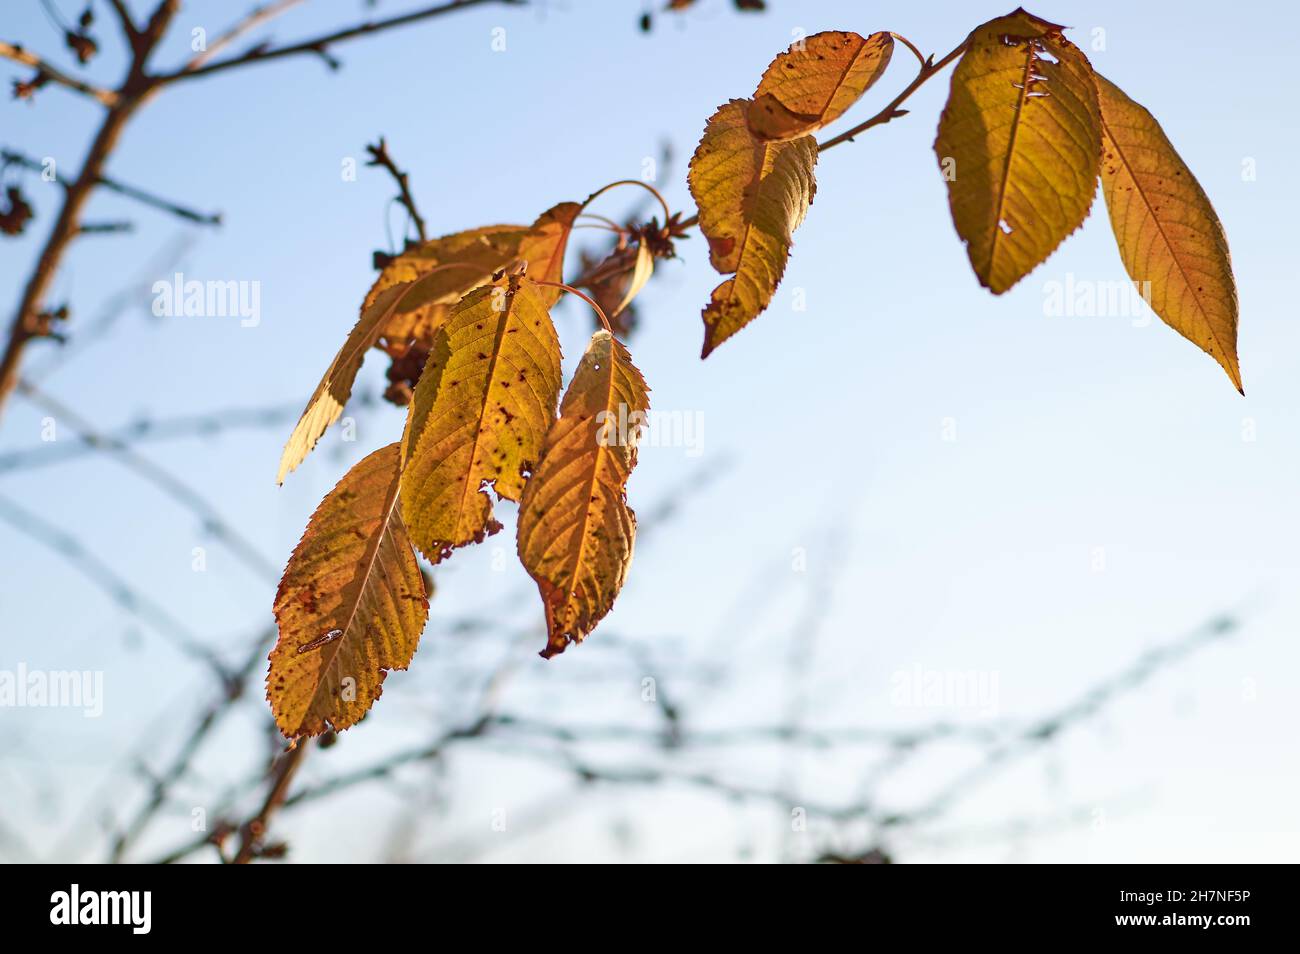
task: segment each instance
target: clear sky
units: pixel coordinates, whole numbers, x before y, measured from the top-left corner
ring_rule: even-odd
[[[1294,295],[1300,191],[1293,66],[1259,39],[1294,34],[1300,15],[1292,3],[1040,2],[1031,12],[1066,25],[1097,68],[1155,114],[1213,201],[1228,233],[1240,296],[1243,399],[1212,360],[1150,315],[1049,316],[1050,284],[1124,279],[1100,194],[1083,229],[1006,296],[981,290],[954,233],[931,145],[948,75],[923,87],[902,117],[820,157],[817,194],[771,310],[702,363],[700,309],[718,279],[696,234],[645,293],[631,350],[653,389],[653,407],[702,422],[701,448],[646,447],[630,489],[642,514],[706,466],[727,469],[642,544],[607,630],[661,658],[732,666],[732,687],[720,697],[685,689],[679,703],[707,727],[775,722],[788,710],[783,660],[796,649],[805,658],[808,724],[864,727],[1035,718],[1218,613],[1243,612],[1239,633],[1164,672],[1035,760],[971,793],[944,826],[966,828],[1078,809],[1088,820],[1032,839],[972,843],[920,838],[897,846],[904,860],[1291,860],[1298,850],[1292,674],[1300,668],[1296,482],[1300,465],[1300,332]],[[301,57],[167,90],[130,125],[108,172],[226,219],[221,230],[197,230],[180,266],[189,277],[260,282],[261,321],[151,317],[143,305],[38,382],[105,429],[137,418],[306,402],[373,279],[371,255],[403,227],[387,177],[370,169],[345,182],[341,166],[382,133],[406,170],[433,235],[495,222],[528,222],[548,206],[641,171],[669,140],[676,159],[658,184],[674,207],[693,212],[684,165],[716,105],[751,92],[764,67],[799,31],[891,29],[942,55],[979,22],[1008,11],[1005,2],[771,2],[768,14],[740,16],[720,0],[639,33],[640,3],[576,1],[473,10],[337,48],[341,71]],[[0,666],[105,671],[105,715],[0,709],[2,820],[44,853],[149,729],[169,751],[206,676],[47,549],[0,523]],[[103,456],[0,475],[0,491],[70,533],[221,651],[235,653],[269,619],[273,585],[242,567],[183,510]],[[355,459],[401,435],[398,410],[359,411],[355,444],[333,432],[281,489],[273,476],[288,427],[152,445],[144,453],[188,481],[281,566],[318,501]],[[700,860],[742,840],[775,858],[783,819],[672,790],[655,799],[617,791],[602,810],[564,818],[532,837],[502,840],[489,858],[610,858],[609,819],[634,814],[649,828],[636,857]],[[532,586],[511,562],[512,532],[447,564],[420,654],[339,753],[359,763],[414,733],[410,720],[455,706],[424,694],[448,620]],[[89,218],[134,220],[133,235],[82,239],[58,276],[56,298],[71,302],[73,341],[115,291],[156,271],[157,251],[187,229],[169,217],[101,192]],[[563,724],[643,718],[637,678],[609,675],[609,657],[588,644],[549,662],[520,655],[522,698],[545,692],[554,666],[570,677],[549,715]],[[99,107],[50,87],[33,103],[0,103],[0,143],[75,170]],[[287,822],[299,858],[369,857],[375,834],[366,812],[392,809],[393,795],[365,792]],[[475,755],[457,777],[459,806],[439,834],[485,829],[489,806],[524,807],[540,771]],[[996,685],[995,708],[900,705],[897,687],[917,672],[979,673]],[[25,237],[0,241],[0,284],[11,309],[56,209],[55,187],[30,174],[21,180],[39,217]],[[20,40],[70,65],[37,2],[8,2],[0,16],[0,39]],[[310,36],[367,14],[358,1],[314,2],[276,22],[276,41]],[[801,764],[808,800],[828,800],[860,783],[867,764],[856,757]],[[192,26],[216,34],[246,3],[188,2],[163,63],[183,62]],[[905,807],[943,783],[959,754],[937,753],[879,793]],[[44,412],[17,397],[0,423],[0,453],[40,445]],[[871,114],[910,79],[915,64],[901,48],[882,83],[832,133]],[[122,57],[105,10],[93,76],[113,81]],[[568,358],[581,350],[589,318],[571,307],[556,313]],[[247,738],[222,736],[214,760],[247,758]],[[372,355],[361,381],[379,389],[384,362]],[[193,572],[193,547],[207,547],[207,570]],[[783,766],[740,766],[770,780]],[[33,376],[50,356],[30,348]],[[417,6],[384,0],[379,15]]]

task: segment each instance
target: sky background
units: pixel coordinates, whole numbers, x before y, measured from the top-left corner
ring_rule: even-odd
[[[818,191],[771,309],[702,363],[700,309],[719,280],[696,233],[644,293],[632,353],[653,389],[651,406],[702,422],[701,449],[646,446],[629,490],[641,514],[708,471],[718,476],[643,540],[616,609],[588,643],[544,664],[531,583],[513,561],[513,528],[440,567],[430,622],[411,672],[389,676],[389,692],[308,781],[374,757],[454,715],[464,693],[435,696],[448,619],[507,606],[529,639],[519,654],[518,697],[565,725],[645,721],[639,673],[611,671],[603,631],[670,663],[729,666],[725,693],[680,686],[677,701],[704,727],[774,723],[792,704],[787,658],[800,656],[803,717],[810,726],[890,726],[1034,719],[1218,614],[1240,613],[1241,630],[1160,675],[1036,758],[970,793],[941,826],[962,832],[1079,809],[1085,820],[1031,838],[947,839],[937,830],[891,845],[903,861],[1283,861],[1300,851],[1292,674],[1297,671],[1300,343],[1295,301],[1300,140],[1290,62],[1262,52],[1256,33],[1227,28],[1221,3],[1041,2],[1031,12],[1063,24],[1099,70],[1153,112],[1211,198],[1228,232],[1240,297],[1243,399],[1211,359],[1149,314],[1056,317],[1044,313],[1050,283],[1124,280],[1100,193],[1085,226],[1006,296],[981,290],[952,227],[932,145],[949,72],[910,99],[911,114],[822,155]],[[407,172],[432,236],[495,222],[519,222],[641,170],[670,141],[676,157],[657,184],[674,208],[692,214],[685,164],[717,105],[751,93],[766,64],[801,31],[891,29],[940,56],[1007,3],[770,2],[766,15],[740,15],[718,0],[639,32],[640,3],[574,1],[472,10],[336,48],[340,72],[304,56],[167,89],[129,126],[108,173],[226,220],[203,231],[101,191],[87,218],[134,220],[133,235],[81,239],[57,276],[54,299],[72,305],[71,339],[126,285],[163,279],[158,250],[189,235],[181,267],[189,278],[261,282],[261,324],[247,329],[234,319],[152,318],[147,294],[104,336],[44,373],[54,346],[32,345],[26,368],[45,390],[107,430],[144,417],[305,403],[372,283],[371,251],[394,246],[404,221],[381,171],[340,172],[382,133]],[[120,770],[144,737],[171,751],[208,677],[48,549],[0,522],[0,666],[105,671],[104,717],[57,710],[0,710],[0,819],[39,856],[77,857],[89,805],[130,797]],[[0,495],[41,514],[231,657],[269,620],[274,582],[246,570],[183,509],[103,455],[0,475]],[[616,789],[530,833],[504,833],[481,855],[492,860],[713,860],[781,857],[788,813],[670,786],[656,793]],[[149,445],[142,452],[189,482],[250,538],[269,564],[282,566],[316,504],[355,460],[401,435],[402,413],[388,406],[357,411],[357,441],[333,429],[281,489],[273,478],[289,426]],[[455,856],[439,845],[488,830],[492,811],[523,812],[558,779],[550,769],[470,751],[450,769],[455,799],[414,854],[427,861]],[[298,860],[369,859],[383,815],[428,795],[367,788],[284,820]],[[100,108],[52,86],[31,102],[0,103],[0,142],[75,172]],[[863,781],[868,754],[784,762],[754,758],[721,767],[760,780],[795,771],[807,802],[833,801]],[[12,170],[38,214],[25,236],[0,242],[0,287],[13,305],[57,209],[57,187]],[[996,707],[899,705],[898,678],[921,670],[996,678]],[[0,34],[72,65],[38,3],[11,1],[0,14]],[[309,2],[268,31],[279,42],[312,36],[367,15],[358,1]],[[963,754],[938,750],[877,793],[889,804],[914,805],[950,777]],[[247,3],[188,2],[158,63],[183,63],[192,26],[217,34]],[[242,723],[216,740],[194,790],[248,758],[257,698]],[[40,446],[43,411],[16,396],[0,423],[0,453]],[[885,78],[828,136],[872,114],[913,76],[914,60],[900,47]],[[1244,2],[1231,15],[1285,37],[1300,25],[1294,4]],[[92,76],[114,83],[123,57],[105,8]],[[555,315],[570,367],[589,333],[589,315],[567,306]],[[461,687],[481,681],[493,657],[460,647]],[[186,838],[188,817],[169,815],[147,843],[162,848]],[[371,353],[360,386],[382,391],[383,356]],[[630,190],[595,207],[616,216],[634,199]],[[207,547],[207,570],[192,570],[193,547]],[[419,6],[384,0],[381,16]]]

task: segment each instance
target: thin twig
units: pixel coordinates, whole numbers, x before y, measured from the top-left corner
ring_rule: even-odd
[[[182,480],[138,453],[127,443],[103,433],[71,408],[25,381],[20,381],[19,392],[55,416],[56,420],[75,430],[82,440],[109,454],[130,470],[154,485],[197,516],[206,531],[223,542],[242,563],[265,580],[277,580],[279,569],[263,556],[251,542],[222,517],[213,505]]]
[[[95,181],[97,185],[146,205],[168,212],[187,221],[210,226],[219,226],[222,221],[221,213],[202,213],[107,176],[101,176]],[[33,171],[45,172],[45,165],[34,158],[10,149],[0,150],[0,165],[13,165]],[[66,190],[72,185],[56,173],[54,180]]]
[[[58,553],[67,563],[97,585],[122,608],[148,624],[182,651],[208,665],[221,680],[229,679],[229,675],[218,657],[178,618],[129,583],[104,561],[88,550],[74,537],[6,497],[0,495],[0,519]]]
[[[399,201],[406,209],[416,230],[421,244],[427,241],[425,222],[419,212],[409,186],[408,174],[398,167],[388,151],[385,139],[381,137],[376,144],[366,146],[366,151],[371,157],[367,166],[385,168],[395,180],[399,188]]]
[[[89,97],[108,107],[117,106],[120,97],[117,92],[99,87],[66,74],[37,55],[16,44],[0,41],[0,57],[35,68],[38,80],[49,80],[63,87]]]
[[[297,55],[327,56],[329,47],[355,38],[372,35],[390,29],[403,26],[472,7],[490,4],[523,5],[526,0],[453,0],[384,20],[370,21],[308,40],[281,47],[268,48],[256,47],[243,54],[205,64],[195,69],[186,69],[156,77],[163,84],[205,76],[246,65],[267,62]]]

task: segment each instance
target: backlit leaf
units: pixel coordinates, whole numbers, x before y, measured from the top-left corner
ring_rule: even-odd
[[[1237,390],[1243,390],[1237,356],[1238,301],[1225,232],[1208,198],[1151,114],[1105,78],[1097,75],[1103,134],[1102,185],[1113,230],[1125,268],[1155,312],[1174,329],[1210,354],[1225,370]]]
[[[282,454],[276,482],[282,484],[287,474],[296,468],[313,448],[326,429],[339,418],[351,394],[352,387],[367,350],[377,341],[385,323],[391,316],[402,298],[413,286],[409,283],[389,286],[373,297],[363,309],[360,317],[318,385],[290,436]]]
[[[286,737],[316,736],[328,728],[345,729],[360,721],[380,694],[387,670],[407,668],[414,654],[429,611],[425,585],[397,505],[400,470],[400,448],[396,442],[368,456],[352,468],[320,504],[289,561],[277,592],[274,609],[280,635],[271,655],[266,691],[278,726]]]
[[[584,206],[570,201],[558,204],[540,216],[522,241],[519,250],[519,257],[528,263],[527,275],[536,281],[563,282],[563,267],[567,244],[577,218]],[[533,289],[548,308],[555,304],[563,293],[560,289],[549,287],[540,287]]]
[[[644,287],[652,276],[653,270],[654,257],[647,243],[643,241],[638,244],[634,263],[627,289],[617,305],[607,317],[612,320],[620,314],[635,298]]]
[[[493,518],[489,488],[505,499],[520,500],[526,475],[540,457],[545,436],[554,418],[561,380],[560,345],[542,293],[547,291],[526,278],[511,275],[467,294],[452,310],[438,334],[410,405],[403,441],[402,505],[405,521],[416,546],[434,563],[447,556],[451,549],[480,540],[501,527]]]
[[[1060,33],[1062,28],[1020,11],[978,27],[969,37],[969,46],[953,73],[949,98],[941,116],[934,148],[947,181],[950,208],[957,232],[965,242],[972,266],[981,283],[997,294],[1005,292],[1042,261],[1084,221],[1095,195],[1100,153],[1100,118],[1091,66],[1083,54]]]
[[[433,239],[394,258],[381,272],[364,300],[367,307],[387,288],[422,278],[438,268],[438,277],[425,284],[420,293],[411,295],[386,321],[380,335],[380,346],[393,357],[401,357],[410,342],[417,342],[427,348],[449,307],[469,290],[487,282],[493,273],[509,264],[517,257],[520,243],[531,230],[529,226],[495,225],[465,231]]]
[[[522,564],[539,586],[548,625],[548,644],[542,655],[547,658],[563,651],[570,642],[581,642],[609,611],[623,583],[632,555],[637,521],[625,498],[626,483],[636,460],[636,439],[648,408],[648,389],[624,346],[604,329],[595,332],[563,399],[560,415],[548,432],[541,461],[526,486],[520,508],[517,543]]]
[[[736,275],[717,287],[703,313],[706,330],[703,353],[705,357],[767,307],[783,274],[794,229],[802,222],[815,193],[814,169],[818,144],[809,136],[786,142],[760,142],[751,135],[745,123],[749,100],[731,100],[712,116],[690,164],[688,183],[699,210],[701,230],[709,242],[711,262],[720,273]]]
[[[854,32],[828,31],[805,38],[777,57],[764,73],[748,111],[748,127],[756,137],[766,140],[789,140],[815,131],[834,121],[853,105],[886,70],[893,50],[893,37],[884,31],[865,38]]]

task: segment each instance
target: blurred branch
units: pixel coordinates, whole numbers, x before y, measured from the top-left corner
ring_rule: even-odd
[[[391,29],[404,26],[468,8],[490,4],[521,6],[526,0],[450,0],[450,1],[383,20],[369,21],[307,40],[281,47],[257,46],[243,54],[156,77],[159,83],[166,84],[185,79],[207,76],[234,68],[300,55],[312,55],[323,58],[332,69],[339,65],[329,54],[330,47],[356,38],[373,35]]]
[[[167,212],[187,221],[206,226],[220,226],[222,221],[221,213],[205,213],[199,212],[108,176],[100,175],[95,180],[96,185],[151,207]],[[29,156],[11,149],[0,150],[0,165],[13,165],[43,174],[46,170],[45,164]],[[71,189],[71,183],[56,175],[55,181],[66,190]]]
[[[241,562],[265,579],[278,580],[279,569],[257,551],[252,543],[223,518],[211,504],[190,486],[163,468],[137,453],[124,441],[101,432],[73,410],[25,381],[19,383],[19,392],[78,433],[84,443],[105,452],[196,515],[207,532],[224,543]]]
[[[275,636],[273,629],[255,639],[250,653],[238,668],[222,680],[221,690],[217,698],[206,707],[167,768],[152,780],[149,794],[142,806],[114,840],[109,859],[110,863],[119,863],[165,803],[172,789],[189,771],[203,743],[222,718],[244,696],[249,682],[257,672]]]
[[[142,418],[106,433],[105,439],[116,444],[133,446],[142,443],[167,441],[196,437],[210,437],[234,430],[274,428],[295,421],[302,409],[299,403],[253,408],[231,408],[208,413],[164,418]],[[36,469],[73,460],[100,452],[101,447],[95,442],[60,442],[56,441],[0,454],[0,473]]]
[[[36,69],[36,74],[33,79],[22,83],[15,81],[15,96],[22,98],[29,96],[38,88],[50,82],[86,96],[108,107],[115,107],[119,101],[119,93],[101,88],[63,72],[41,57],[16,44],[0,41],[0,57]]]
[[[206,49],[190,60],[184,68],[183,72],[194,72],[209,63],[215,56],[242,36],[264,25],[303,1],[301,0],[279,0],[254,9],[248,15],[234,24],[209,44]]]
[[[206,663],[223,682],[230,677],[219,658],[181,621],[160,605],[132,586],[106,563],[87,550],[73,537],[0,494],[0,519],[59,554],[64,560],[107,593],[118,605],[148,624],[187,654]]]

